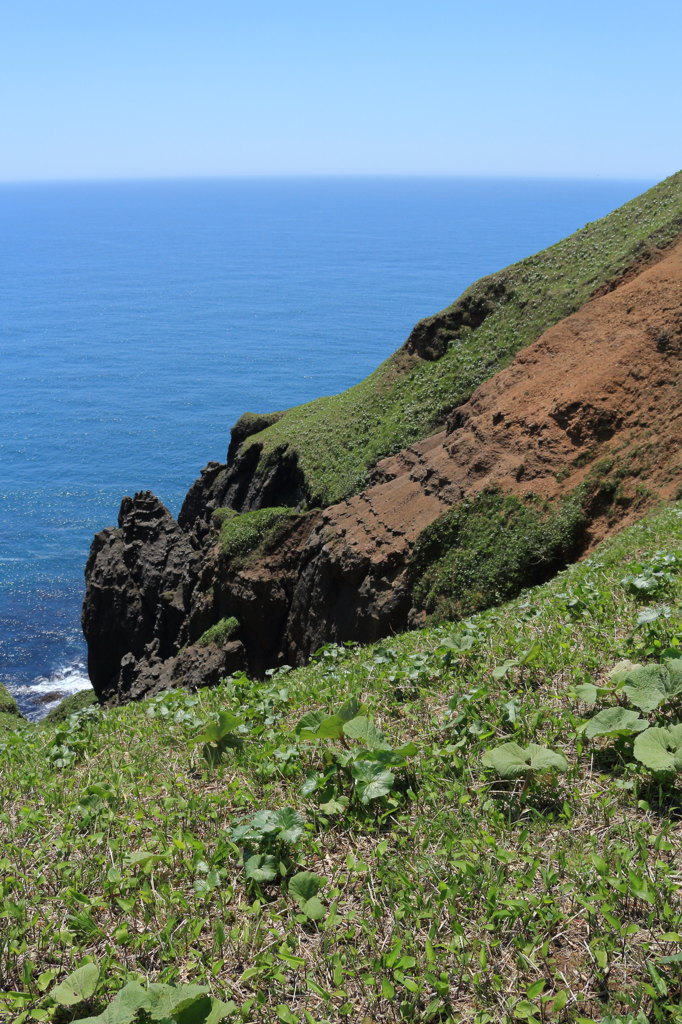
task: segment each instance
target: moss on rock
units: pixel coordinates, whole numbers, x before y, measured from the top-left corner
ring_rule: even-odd
[[[239,622],[236,617],[232,616],[220,620],[212,626],[208,628],[196,642],[199,646],[207,646],[211,644],[223,645],[233,638],[239,628]]]

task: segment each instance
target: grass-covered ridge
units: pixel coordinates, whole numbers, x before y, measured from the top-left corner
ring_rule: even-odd
[[[361,489],[368,470],[378,459],[429,435],[440,428],[448,411],[468,398],[475,388],[504,366],[517,351],[534,341],[544,330],[581,307],[597,289],[623,272],[647,247],[667,244],[682,231],[682,171],[617,210],[548,249],[475,284],[457,302],[421,325],[447,350],[439,360],[429,362],[400,349],[366,379],[341,394],[289,409],[267,428],[250,434],[244,445],[261,444],[260,466],[264,468],[284,445],[295,453],[306,480],[309,504],[325,506]],[[490,311],[478,328],[464,327],[469,315],[462,311],[478,304]]]
[[[173,692],[105,713],[90,707],[69,720],[27,727],[0,740],[0,1021],[75,1021],[101,1011],[114,993],[133,980],[142,1007],[150,982],[203,984],[225,1003],[229,1021],[321,1024],[326,1021],[510,1022],[680,1021],[682,901],[679,885],[682,793],[674,766],[658,772],[645,759],[669,765],[682,716],[681,673],[664,668],[682,650],[682,505],[649,516],[552,580],[506,605],[461,622],[392,638],[370,649],[326,647],[313,665],[256,682],[240,677],[195,694]],[[73,988],[55,986],[90,960],[98,967],[79,974],[75,1002],[63,1007]],[[664,667],[651,673],[627,668],[609,678],[609,670],[624,659]]]

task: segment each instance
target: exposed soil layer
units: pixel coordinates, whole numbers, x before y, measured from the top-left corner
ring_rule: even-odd
[[[167,685],[199,685],[207,668],[213,677],[244,664],[254,673],[278,663],[300,664],[319,644],[332,640],[371,641],[408,626],[411,604],[407,566],[414,542],[423,529],[454,504],[492,486],[519,495],[532,492],[551,499],[575,489],[597,465],[622,476],[618,517],[595,510],[588,543],[596,542],[659,497],[674,497],[682,480],[680,369],[682,365],[682,240],[653,262],[649,259],[544,334],[450,414],[446,430],[379,462],[365,491],[328,509],[299,517],[287,534],[240,566],[226,564],[208,520],[226,470],[212,465],[189,494],[179,526],[151,494],[123,501],[119,530],[104,531],[95,539],[87,571],[88,586],[83,621],[89,645],[91,678],[98,694],[108,700],[128,699]],[[234,615],[240,620],[239,642],[221,654],[193,646],[201,633],[219,618]],[[283,504],[279,490],[297,492],[296,472],[283,461],[267,480],[268,504]]]

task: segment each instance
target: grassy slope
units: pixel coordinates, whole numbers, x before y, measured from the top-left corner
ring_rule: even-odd
[[[466,399],[472,391],[551,325],[580,307],[599,286],[617,276],[635,258],[649,239],[663,245],[682,230],[682,171],[601,220],[590,224],[556,245],[495,275],[514,294],[511,300],[498,306],[477,330],[462,331],[441,359],[431,363],[398,351],[361,383],[337,396],[328,397],[288,410],[276,423],[249,438],[245,445],[263,444],[262,463],[280,446],[288,445],[297,453],[308,484],[310,504],[324,506],[360,490],[368,469],[382,457],[431,434],[441,426],[446,412]],[[448,309],[431,319],[447,319]]]
[[[0,991],[0,1020],[14,1021],[39,1002],[53,1019],[40,990],[63,976],[91,956],[101,965],[103,982],[95,1000],[58,1018],[71,1021],[92,1012],[131,975],[154,980],[203,982],[233,1003],[235,1021],[355,1021],[601,1021],[609,1012],[644,1011],[652,1021],[680,1021],[681,963],[660,961],[679,950],[682,932],[680,791],[658,782],[609,743],[579,741],[575,726],[592,710],[570,693],[574,685],[595,679],[621,657],[653,659],[663,646],[682,643],[682,572],[672,573],[649,600],[670,613],[636,629],[640,605],[622,581],[663,551],[682,550],[682,505],[659,511],[602,546],[594,556],[520,598],[463,623],[402,635],[373,648],[345,651],[329,647],[317,664],[258,683],[242,680],[196,694],[172,694],[105,713],[89,709],[70,722],[26,728],[0,742],[0,869]],[[409,771],[396,770],[403,792],[333,816],[300,787],[334,743],[303,742],[293,730],[309,709],[332,709],[351,696],[362,700],[392,743],[415,740]],[[304,814],[303,837],[281,851],[290,871],[305,868],[324,878],[321,921],[307,919],[281,884],[248,883],[229,831],[245,814],[287,806]],[[482,751],[509,738],[546,744],[569,758],[568,773],[527,787],[496,781],[481,765]],[[211,769],[191,741],[201,723],[224,708],[239,711],[246,720],[244,747]],[[531,650],[527,665],[492,670]],[[134,864],[136,850],[158,855],[156,862]],[[341,783],[337,797],[352,792]]]

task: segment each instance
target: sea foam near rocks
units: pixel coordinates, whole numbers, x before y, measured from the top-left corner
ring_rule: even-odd
[[[38,677],[28,685],[15,687],[12,692],[23,714],[31,721],[37,721],[41,719],[67,696],[83,690],[91,689],[91,685],[84,662],[78,660],[60,667],[47,675]]]

